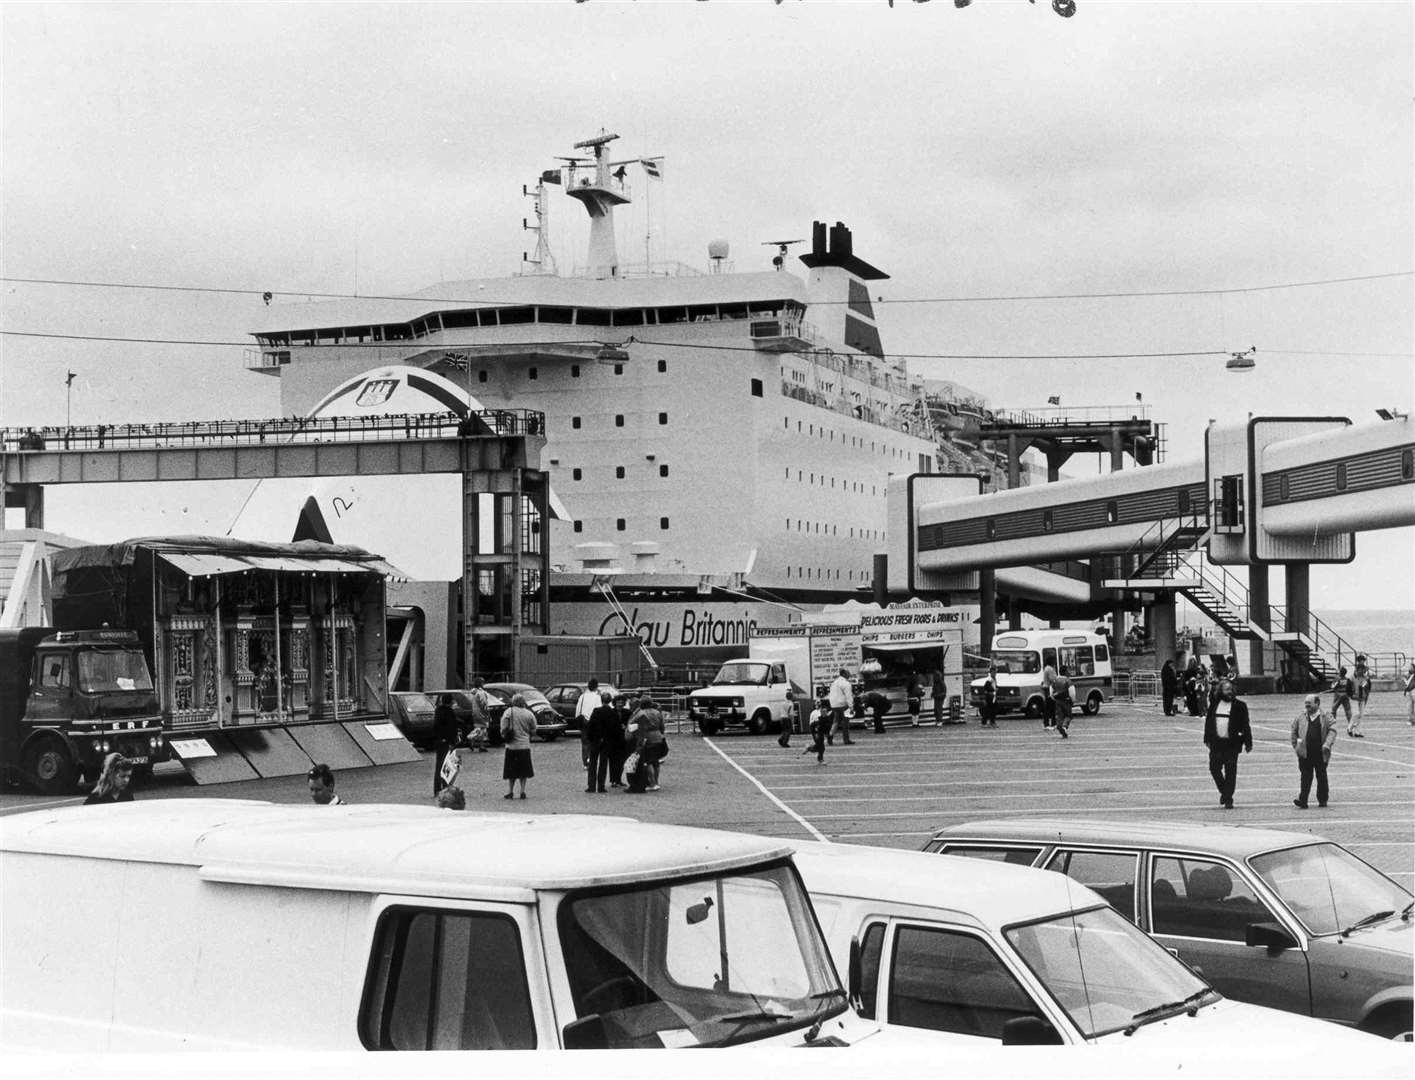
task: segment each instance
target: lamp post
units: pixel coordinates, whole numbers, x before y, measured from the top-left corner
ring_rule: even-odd
[[[72,383],[76,377],[76,373],[69,369],[66,376],[66,428],[71,426],[71,409]]]

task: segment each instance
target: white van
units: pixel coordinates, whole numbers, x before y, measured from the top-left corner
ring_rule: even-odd
[[[173,799],[33,812],[0,819],[0,1034],[9,1050],[360,1050],[690,1047],[753,1044],[833,1046],[891,1039],[850,1009],[786,844],[752,836],[604,817],[463,813],[407,806],[319,807],[208,799]]]
[[[1096,714],[1114,686],[1110,646],[1104,636],[1088,631],[1048,630],[1002,631],[993,638],[990,660],[997,668],[997,691],[994,713],[1023,712],[1028,718],[1039,719],[1043,714],[1042,674],[1048,665],[1058,671],[1064,666],[1072,685],[1072,702],[1088,714]],[[977,678],[970,683],[970,702],[975,709],[982,711],[984,678]]]
[[[1263,1054],[1372,1054],[1379,1063],[1386,1041],[1323,1021],[1225,999],[1190,968],[1106,904],[1099,895],[1063,874],[989,861],[845,844],[797,843],[794,856],[837,964],[845,972],[852,1005],[860,1015],[890,1025],[949,1034],[957,1043],[1017,1045],[1102,1043],[1161,1049],[1242,1047]]]

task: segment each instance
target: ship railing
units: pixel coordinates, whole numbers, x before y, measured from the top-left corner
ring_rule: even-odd
[[[1150,416],[1150,406],[1142,403],[1131,405],[1106,405],[1063,407],[1059,406],[1026,410],[997,410],[995,416],[996,422],[1015,425],[1055,427],[1072,425],[1077,426],[1108,422],[1123,422],[1129,420],[1148,420]]]
[[[477,411],[464,418],[452,412],[437,414],[402,414],[367,417],[340,417],[189,421],[0,429],[0,448],[4,451],[147,449],[212,445],[255,445],[466,437],[503,437],[545,434],[544,413],[519,408]]]

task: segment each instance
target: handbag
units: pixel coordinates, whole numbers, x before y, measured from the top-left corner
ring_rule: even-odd
[[[623,768],[626,774],[632,774],[638,770],[641,760],[641,756],[639,750],[634,750],[625,760]]]
[[[451,786],[460,771],[460,754],[454,749],[447,753],[440,770],[440,776],[445,785]]]

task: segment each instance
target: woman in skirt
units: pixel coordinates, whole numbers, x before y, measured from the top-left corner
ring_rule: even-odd
[[[509,799],[514,797],[516,785],[519,781],[519,798],[526,799],[526,780],[534,776],[531,752],[531,738],[536,730],[536,721],[533,713],[527,708],[524,696],[517,693],[512,699],[512,703],[502,715],[500,726],[505,748],[503,775],[508,784],[508,792],[502,797]]]

